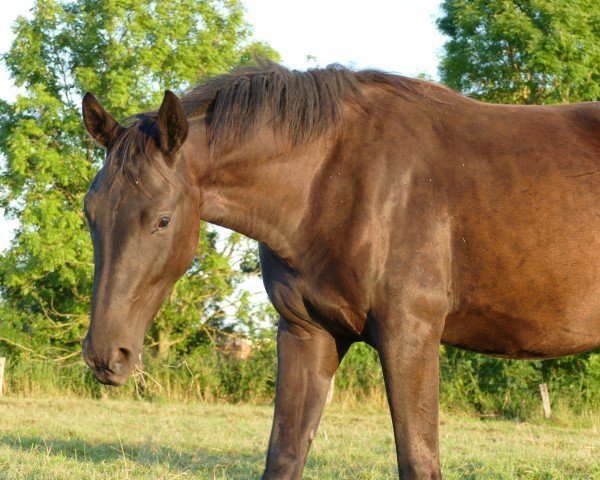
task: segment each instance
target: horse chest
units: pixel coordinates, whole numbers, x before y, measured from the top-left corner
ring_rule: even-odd
[[[318,325],[331,332],[346,336],[359,336],[363,329],[366,319],[366,315],[352,305],[337,287],[329,283],[319,283],[318,279],[302,276],[286,262],[271,251],[265,246],[261,244],[259,249],[264,285],[270,300],[277,311],[290,322],[306,322]]]

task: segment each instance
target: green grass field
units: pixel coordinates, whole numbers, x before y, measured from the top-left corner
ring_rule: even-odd
[[[167,404],[66,399],[27,399],[7,397],[0,399],[0,479],[116,479],[248,479],[259,478],[263,464],[272,413],[271,407],[240,405]],[[452,415],[442,415],[441,444],[445,479],[600,479],[600,419],[591,417],[569,421],[559,419],[542,423],[518,423],[514,421],[484,420]],[[397,479],[390,419],[385,411],[352,405],[334,405],[326,411],[312,449],[305,474],[305,479]]]

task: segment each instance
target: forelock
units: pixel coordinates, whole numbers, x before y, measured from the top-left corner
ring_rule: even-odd
[[[123,123],[126,128],[119,136],[110,149],[107,157],[109,175],[114,178],[121,178],[133,186],[139,187],[149,168],[156,168],[163,176],[167,176],[164,162],[157,162],[157,158],[161,158],[161,153],[157,145],[157,127],[155,118],[151,115],[142,114],[126,119]]]

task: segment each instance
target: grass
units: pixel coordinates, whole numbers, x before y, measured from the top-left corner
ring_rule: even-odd
[[[0,399],[0,478],[13,480],[114,479],[251,479],[260,477],[271,423],[272,407],[243,405],[177,404],[69,399],[33,399],[7,397]],[[600,479],[600,418],[557,419],[550,422],[518,423],[513,421],[483,420],[455,415],[443,415],[441,425],[441,446],[445,479]],[[386,411],[346,404],[332,406],[326,411],[310,455],[304,479],[397,479],[390,420]]]

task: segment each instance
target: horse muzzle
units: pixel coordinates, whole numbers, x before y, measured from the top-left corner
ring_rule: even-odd
[[[136,362],[133,349],[124,347],[113,347],[109,346],[101,349],[93,345],[89,332],[82,343],[82,350],[84,361],[92,371],[96,379],[102,384],[114,386],[122,386],[131,374],[135,366]]]

